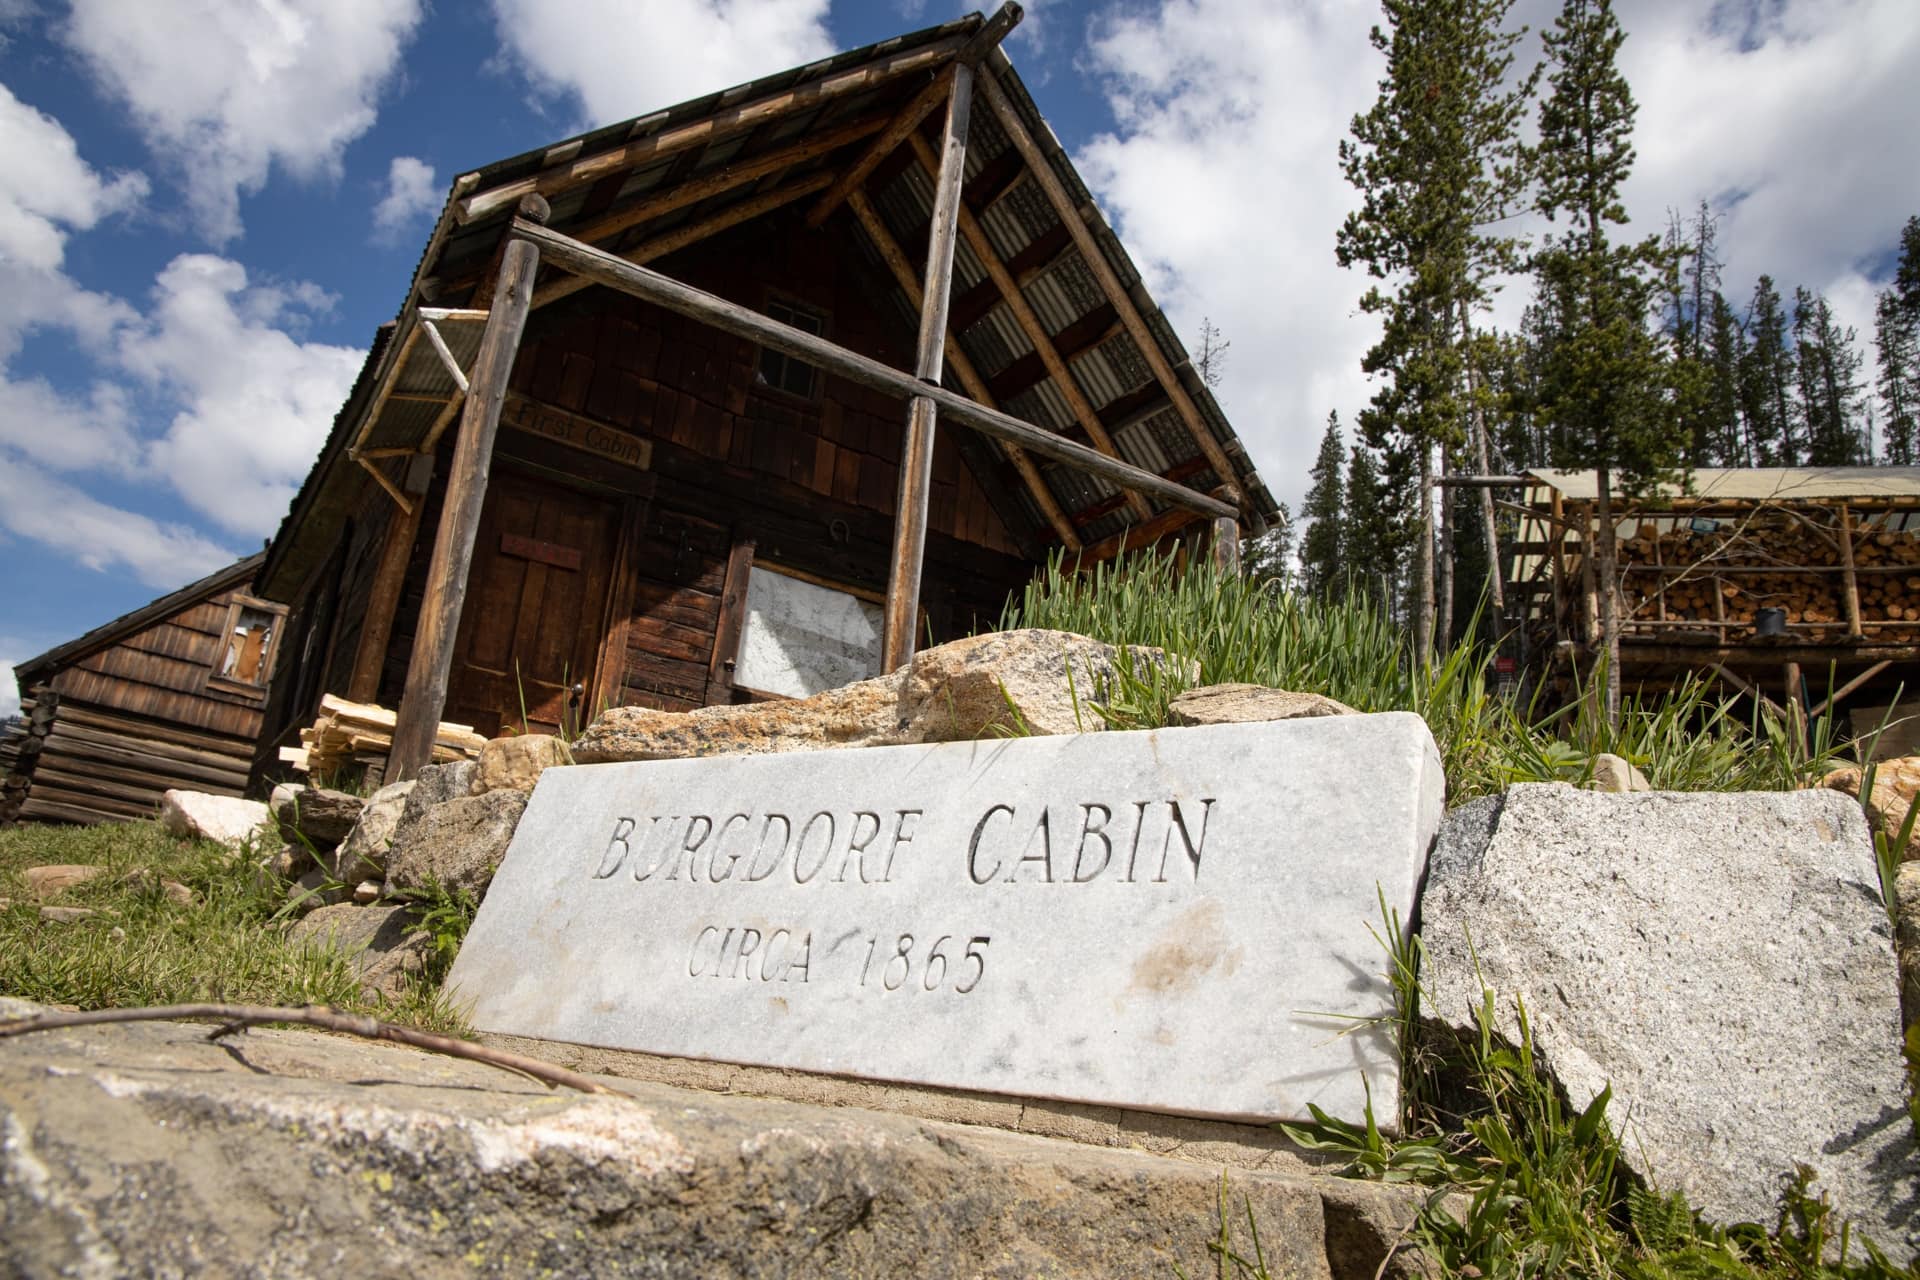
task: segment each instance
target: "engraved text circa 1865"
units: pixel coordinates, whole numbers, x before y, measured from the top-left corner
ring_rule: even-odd
[[[1406,917],[1441,808],[1440,766],[1424,724],[1407,715],[553,769],[544,775],[451,976],[480,1029],[670,1054],[1248,1120],[1305,1116],[1307,1102],[1358,1119],[1368,1083],[1378,1104],[1397,1087],[1391,1044],[1367,1022],[1390,1008],[1377,942],[1378,891]]]

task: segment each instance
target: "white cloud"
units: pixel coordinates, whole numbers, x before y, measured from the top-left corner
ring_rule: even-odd
[[[239,196],[260,190],[276,164],[302,180],[337,177],[345,147],[373,125],[378,95],[399,67],[399,54],[422,16],[419,0],[171,0],[166,4],[76,0],[64,34],[105,92],[126,104],[149,147],[179,175],[200,231],[217,244],[240,235]]]
[[[0,467],[0,528],[79,561],[85,567],[100,571],[123,567],[151,587],[168,590],[234,561],[234,553],[189,528],[110,506],[28,463],[10,459]]]
[[[395,156],[390,164],[386,192],[376,206],[373,215],[375,238],[384,243],[395,243],[416,222],[439,209],[443,197],[432,166],[413,156]]]
[[[1334,265],[1334,231],[1352,203],[1336,167],[1336,144],[1354,114],[1369,105],[1378,73],[1365,33],[1377,10],[1356,2],[1342,5],[1271,4],[1265,0],[1169,0],[1156,9],[1103,18],[1085,61],[1105,86],[1118,129],[1093,139],[1075,158],[1178,331],[1191,342],[1208,316],[1234,345],[1220,396],[1276,497],[1296,504],[1329,408],[1338,406],[1347,422],[1369,394],[1358,364],[1376,329],[1354,313],[1362,282]]]
[[[180,255],[156,279],[153,310],[145,323],[125,336],[118,357],[124,368],[181,403],[162,437],[148,446],[147,461],[182,497],[222,527],[237,533],[264,535],[272,531],[319,450],[360,366],[363,353],[349,348],[298,341],[282,327],[299,322],[303,310],[324,299],[309,286],[251,288],[239,263],[209,255]]]
[[[13,267],[52,272],[62,264],[67,233],[90,228],[106,216],[135,207],[147,194],[147,180],[137,172],[106,178],[80,159],[74,140],[57,120],[18,99],[5,85],[0,85],[0,146],[8,160],[0,169],[0,262]]]
[[[13,665],[10,661],[0,660],[0,720],[5,720],[19,713],[21,705]]]
[[[0,377],[0,445],[10,446],[36,462],[60,471],[102,470],[124,475],[134,471],[139,454],[128,390],[106,380],[94,383],[84,398],[64,395],[42,378],[15,379]]]
[[[1117,125],[1074,157],[1180,332],[1191,340],[1208,315],[1235,344],[1221,393],[1224,404],[1278,498],[1297,503],[1329,408],[1350,427],[1371,393],[1358,364],[1378,329],[1355,308],[1367,280],[1333,266],[1334,232],[1358,199],[1339,174],[1335,151],[1354,114],[1370,104],[1385,66],[1366,41],[1379,8],[1359,0],[1162,0],[1146,7],[1116,6],[1090,26],[1096,38],[1081,61],[1109,96]],[[1617,0],[1628,38],[1620,61],[1640,103],[1637,168],[1625,194],[1641,235],[1661,231],[1668,206],[1688,211],[1703,195],[1728,205],[1720,229],[1726,293],[1740,310],[1759,273],[1826,292],[1843,322],[1869,336],[1873,287],[1862,267],[1891,247],[1905,218],[1920,209],[1920,168],[1892,160],[1910,153],[1910,121],[1920,117],[1920,31],[1909,0],[1779,0],[1736,31],[1724,25],[1740,7],[1709,0]],[[1523,61],[1537,57],[1539,32],[1559,11],[1553,0],[1523,0],[1514,17],[1534,27],[1520,50]],[[1529,291],[1522,281],[1506,290],[1499,312],[1511,319]]]
[[[640,13],[629,0],[492,0],[503,51],[540,94],[576,101],[585,126],[604,125],[833,54],[838,47],[825,26],[830,0],[650,0]]]

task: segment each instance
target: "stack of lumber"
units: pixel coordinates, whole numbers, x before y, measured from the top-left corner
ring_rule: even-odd
[[[1838,520],[1813,522],[1764,512],[1753,519],[1724,520],[1712,532],[1641,524],[1635,536],[1621,543],[1624,589],[1629,616],[1638,631],[1653,631],[1677,625],[1726,623],[1728,638],[1737,638],[1752,626],[1759,608],[1782,608],[1794,635],[1811,642],[1838,642],[1847,635],[1846,578]],[[1920,534],[1868,524],[1853,530],[1854,574],[1864,635],[1877,643],[1909,643],[1920,639]]]
[[[21,722],[0,730],[0,826],[16,821],[25,798],[39,753],[43,750],[58,698],[41,686],[21,702]]]
[[[383,765],[391,747],[396,719],[394,711],[372,704],[354,703],[330,694],[322,696],[321,712],[311,728],[301,730],[301,747],[280,749],[280,759],[297,770],[323,776],[337,774],[350,766]],[[434,763],[477,758],[486,739],[468,726],[442,722],[438,727],[432,758]]]

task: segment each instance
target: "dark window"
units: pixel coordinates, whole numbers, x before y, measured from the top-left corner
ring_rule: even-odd
[[[796,358],[768,348],[763,348],[760,354],[757,376],[760,384],[805,399],[814,399],[818,391],[819,373],[814,367]],[[826,329],[826,315],[782,300],[775,299],[768,302],[765,313],[772,319],[817,336],[824,336]]]

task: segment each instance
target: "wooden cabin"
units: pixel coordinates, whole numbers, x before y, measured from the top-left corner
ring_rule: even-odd
[[[1170,538],[1229,553],[1240,529],[1264,530],[1276,505],[997,43],[1019,14],[1011,5],[719,92],[460,175],[392,324],[385,327],[259,574],[259,593],[291,608],[259,763],[267,771],[328,693],[399,709],[391,778],[418,768],[440,720],[499,731],[572,731],[611,704],[675,709],[811,692],[896,667],[915,647],[985,627],[1049,555],[1063,548],[1089,561]]]
[[[1732,691],[1813,716],[1845,706],[1857,732],[1872,732],[1900,692],[1920,685],[1920,467],[1695,469],[1686,487],[1668,486],[1640,499],[1615,498],[1622,669],[1627,683],[1664,687],[1697,672]],[[1598,534],[1595,472],[1529,472],[1520,514],[1512,592],[1522,605],[1527,646],[1562,675],[1588,663],[1598,644],[1599,588],[1590,551]]]
[[[7,767],[0,779],[0,824],[22,821],[100,822],[152,816],[164,791],[177,788],[239,796],[246,789],[287,609],[253,593],[264,552],[238,562],[15,667],[25,725],[7,748]]]

